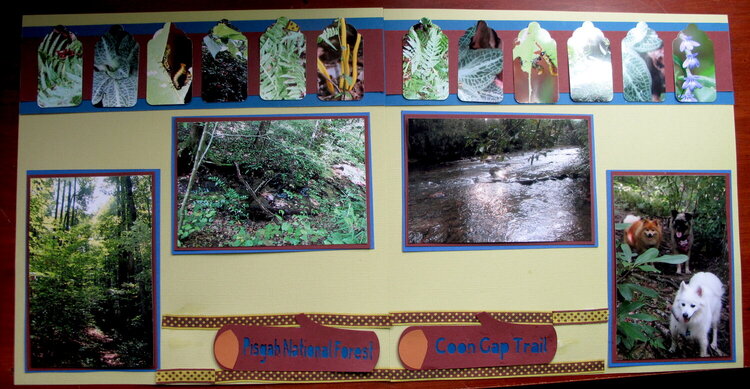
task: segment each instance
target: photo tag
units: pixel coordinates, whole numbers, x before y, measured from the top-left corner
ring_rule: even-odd
[[[472,102],[481,102],[500,103],[503,98],[503,53],[502,42],[495,31],[484,21],[480,20],[476,25],[469,28],[459,40],[458,61],[458,97],[461,101]]]
[[[318,96],[320,100],[329,101],[342,101],[361,100],[365,92],[364,77],[363,38],[354,26],[347,24],[345,18],[338,18],[319,35],[317,41]]]
[[[77,39],[75,34],[62,25],[57,25],[51,32],[46,35],[37,49],[38,71],[37,103],[40,108],[71,107],[80,105],[82,100],[83,58],[83,43]]]
[[[192,95],[192,79],[193,75],[192,46],[191,41],[184,32],[168,22],[164,24],[164,27],[156,32],[148,44],[147,102],[151,105],[181,105],[190,102]]]
[[[716,85],[716,70],[713,41],[694,24],[689,24],[686,29],[679,32],[678,37],[672,42],[672,47],[675,83],[675,96],[679,102],[714,102],[717,96]]]
[[[639,22],[636,27],[630,30],[622,41],[622,56],[623,90],[625,100],[632,102],[664,102],[666,89],[664,67],[664,51],[663,42],[654,29],[649,28],[645,22]]]
[[[306,65],[305,60],[306,40],[297,23],[285,17],[281,17],[260,36],[260,98],[264,100],[302,100],[306,94]]]
[[[613,81],[610,42],[604,35],[601,30],[595,27],[593,23],[586,21],[582,26],[575,30],[572,36],[568,41],[568,51],[571,99],[576,102],[610,102],[613,98]]]
[[[520,31],[516,40],[513,50],[514,88],[515,99],[519,103],[555,103],[559,100],[558,65],[556,41],[551,36],[548,31],[544,29],[536,22],[531,22],[528,27]]]
[[[214,26],[202,40],[201,48],[202,52],[201,69],[201,98],[207,102],[237,102],[244,101],[247,97],[247,85],[248,47],[247,38],[227,20],[223,19]]]

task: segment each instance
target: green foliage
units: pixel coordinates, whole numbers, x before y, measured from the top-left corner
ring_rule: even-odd
[[[623,91],[625,99],[629,101],[636,101],[647,102],[652,101],[652,84],[654,81],[649,70],[645,57],[650,52],[663,48],[663,43],[654,30],[649,28],[647,24],[643,22],[639,22],[635,28],[630,30],[622,42],[623,70]]]
[[[460,119],[411,119],[409,123],[409,158],[425,162],[442,162],[477,156],[500,155],[504,153],[519,151],[536,150],[557,146],[582,146],[581,160],[588,165],[588,141],[589,131],[588,122],[584,120],[501,118],[462,118]]]
[[[150,204],[152,191],[150,176],[116,176],[104,179],[97,177],[75,177],[76,186],[70,178],[51,178],[35,177],[30,180],[28,257],[29,261],[28,283],[30,356],[30,368],[73,368],[96,369],[119,368],[147,368],[153,366],[152,287],[152,234]],[[60,218],[78,214],[72,221],[62,225]],[[134,348],[122,343],[125,339],[143,346]],[[103,354],[113,352],[111,359]],[[106,202],[96,198],[106,196]]]
[[[137,101],[138,68],[139,54],[139,45],[132,36],[123,30],[121,26],[117,25],[112,27],[96,44],[94,50],[94,70],[93,91],[91,101],[93,105],[100,105],[104,107],[133,107]]]
[[[647,308],[659,304],[659,294],[656,290],[642,284],[642,278],[635,278],[635,274],[660,273],[654,264],[659,263],[675,264],[684,263],[689,258],[685,255],[671,255],[659,256],[659,250],[652,247],[636,257],[629,245],[622,243],[616,253],[616,286],[618,293],[618,299],[616,321],[618,350],[622,353],[629,355],[638,347],[644,343],[654,348],[666,349],[657,329],[650,324],[660,319],[658,317],[646,312]],[[617,231],[627,229],[630,225],[622,223],[615,226]]]
[[[500,102],[503,98],[503,89],[495,83],[497,75],[503,71],[503,51],[499,48],[488,48],[474,49],[470,47],[471,40],[476,32],[476,26],[471,26],[459,40],[458,79],[459,86],[458,93],[458,98],[464,101],[489,102]]]
[[[75,35],[62,26],[58,26],[45,37],[37,50],[38,64],[38,82],[37,103],[41,108],[54,107],[68,107],[80,105],[82,96],[83,45]]]
[[[192,234],[203,230],[207,226],[211,224],[217,212],[210,200],[194,200],[192,211],[187,212],[184,217],[183,222],[179,229],[178,233],[179,239],[184,240]]]
[[[305,57],[306,44],[304,35],[298,31],[291,31],[286,28],[290,21],[284,17],[280,17],[260,38],[260,97],[265,100],[298,100],[304,98],[306,90]],[[321,39],[328,40],[322,34]]]
[[[557,101],[557,94],[552,90],[548,89],[557,84],[556,79],[552,78],[557,76],[556,71],[551,70],[557,68],[557,54],[556,43],[551,37],[549,33],[545,30],[536,22],[531,22],[528,27],[520,31],[516,40],[516,44],[513,49],[513,60],[520,60],[520,69],[525,75],[527,81],[526,90],[527,88],[528,102],[548,103]],[[532,79],[534,73],[541,75],[545,62],[548,66],[550,73],[547,78],[555,81],[553,83],[545,82],[539,85],[536,91]],[[516,78],[525,76],[520,74],[515,76]]]
[[[178,244],[182,247],[211,247],[232,246],[236,247],[344,244],[335,242],[367,243],[365,173],[365,122],[359,118],[337,118],[333,119],[302,119],[231,122],[211,122],[217,128],[204,162],[208,174],[200,168],[197,174],[201,183],[191,193],[182,226],[178,231]],[[197,123],[186,123],[177,127],[177,145],[188,145]],[[212,234],[198,234],[210,225]],[[193,166],[189,165],[178,170],[193,171]],[[239,181],[237,168],[247,185]],[[361,171],[361,178],[348,175]],[[199,128],[208,128],[209,124],[200,124]],[[185,198],[183,188],[178,198]],[[207,235],[221,235],[225,237],[212,237]]]
[[[433,24],[428,18],[422,18],[418,24],[411,27],[404,39],[403,58],[403,95],[405,99],[420,100],[445,100],[448,96],[448,38],[437,25]]]
[[[694,213],[693,226],[694,238],[693,247],[715,255],[721,255],[723,249],[726,245],[726,180],[724,176],[718,175],[644,175],[642,176],[617,176],[613,182],[613,188],[616,194],[615,205],[618,209],[637,210],[642,214],[666,217],[670,215],[672,210]]]
[[[203,39],[201,47],[202,65],[202,78],[201,97],[207,102],[233,102],[244,101],[247,97],[247,77],[248,49],[247,38],[227,20],[223,19],[217,23]]]
[[[546,30],[542,29],[538,22],[531,22],[528,27],[520,32],[518,38],[517,43],[513,49],[513,59],[517,58],[521,60],[521,69],[530,77],[534,62],[538,59],[540,51],[544,51],[553,63],[557,64],[557,54],[555,42]]]

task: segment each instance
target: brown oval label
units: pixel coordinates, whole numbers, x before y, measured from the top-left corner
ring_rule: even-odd
[[[301,327],[293,328],[235,325],[225,325],[218,331],[214,341],[214,355],[217,362],[222,368],[229,370],[268,371],[324,371],[347,372],[367,372],[373,370],[379,358],[379,344],[376,334],[372,331],[345,330],[323,326],[313,322],[304,313],[295,317]]]
[[[398,348],[399,356],[405,367],[415,370],[484,367],[550,363],[555,354],[557,343],[556,331],[552,325],[536,325],[516,324],[497,321],[484,312],[477,315],[481,326],[415,326],[407,328],[400,337]]]

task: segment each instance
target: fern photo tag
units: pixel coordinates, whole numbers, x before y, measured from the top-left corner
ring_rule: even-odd
[[[37,50],[38,66],[38,72],[37,103],[40,108],[73,107],[80,105],[82,100],[83,54],[83,43],[77,39],[75,34],[62,25],[58,25],[48,34],[43,39]]]
[[[227,20],[223,19],[216,24],[202,40],[201,51],[201,98],[206,102],[241,102],[247,98],[247,87],[248,45],[247,38]]]
[[[305,58],[306,43],[305,38],[297,23],[285,17],[281,17],[260,36],[260,98],[264,100],[302,100],[306,94],[306,63]]]
[[[317,43],[318,96],[320,100],[329,101],[346,101],[361,100],[365,94],[364,81],[364,74],[363,41],[362,36],[352,24],[347,24],[345,18],[338,18],[318,36]]]
[[[663,42],[654,29],[649,28],[645,22],[639,22],[636,27],[630,30],[622,41],[622,56],[623,92],[625,100],[632,102],[662,102],[665,98],[666,88],[664,68],[664,51]]]
[[[674,68],[675,94],[678,101],[683,102],[714,102],[717,96],[716,85],[716,71],[713,41],[694,24],[689,24],[686,29],[682,30],[672,44],[673,62]]]
[[[149,105],[182,105],[188,103],[192,97],[192,75],[193,70],[192,53],[192,43],[186,34],[171,23],[167,22],[162,29],[158,30],[148,43],[147,74],[147,89],[146,100]]]
[[[457,96],[461,101],[472,102],[483,102],[498,103],[503,100],[503,53],[502,42],[495,31],[487,25],[485,21],[479,20],[475,26],[470,27],[459,40],[458,61],[458,91]]]
[[[134,107],[137,101],[139,60],[140,56],[140,46],[130,33],[126,32],[121,25],[113,25],[108,31],[94,46],[94,60],[93,83],[91,102],[95,107]]]
[[[515,98],[518,103],[556,103],[559,98],[558,65],[556,41],[551,36],[548,31],[544,29],[536,22],[531,22],[527,27],[519,32],[513,51],[514,89]]]
[[[601,31],[590,22],[586,21],[574,31],[572,37],[568,39],[567,45],[569,66],[570,88],[571,99],[576,102],[610,102],[613,98],[613,81],[610,42]]]
[[[435,24],[428,18],[424,17],[418,23],[411,27],[403,39],[403,95],[406,100],[446,100],[449,94],[448,38],[441,30],[439,26]]]

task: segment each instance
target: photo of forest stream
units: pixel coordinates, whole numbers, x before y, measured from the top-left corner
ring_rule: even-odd
[[[176,188],[175,192],[177,241],[175,250],[210,249],[232,250],[236,249],[321,248],[368,248],[370,242],[368,197],[369,193],[366,146],[367,118],[360,116],[339,116],[327,118],[308,118],[304,117],[272,118],[255,117],[208,121],[178,121],[176,128]]]
[[[408,244],[443,244],[575,242],[592,241],[589,126],[589,120],[582,118],[561,119],[545,118],[501,117],[453,118],[442,116],[433,118],[408,118],[408,201],[407,210]]]
[[[153,312],[154,258],[153,248],[154,178],[153,173],[114,174],[104,175],[31,176],[28,180],[28,337],[29,369],[151,369],[155,367]]]

